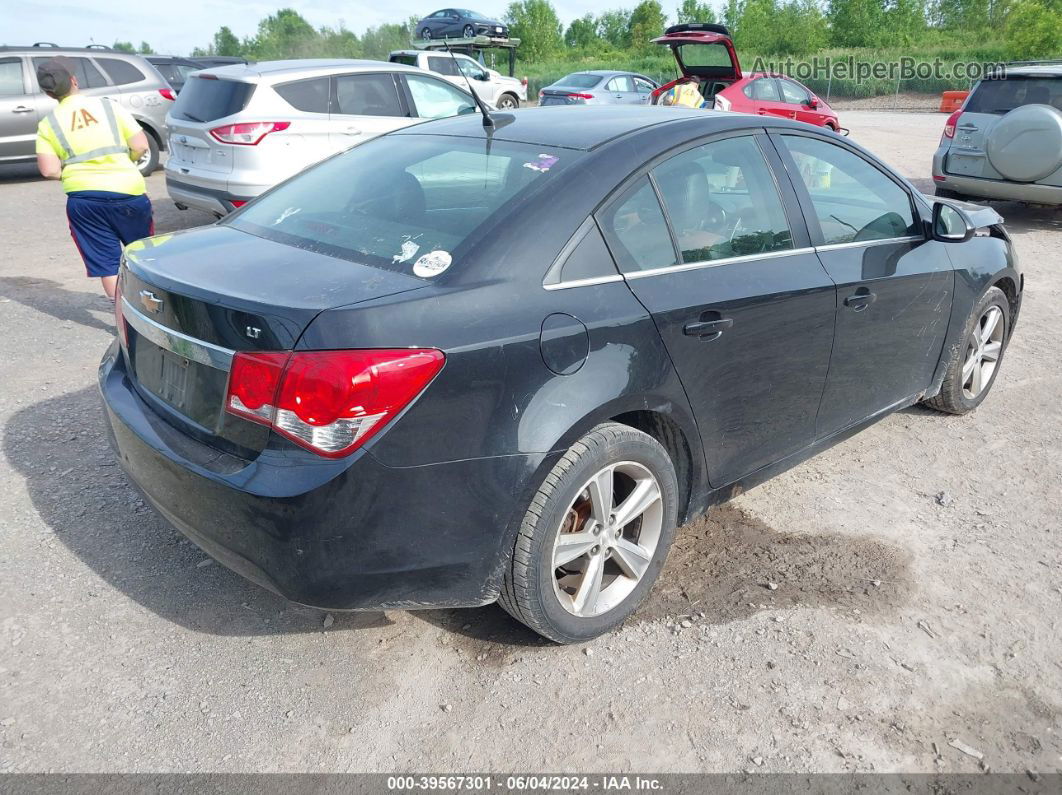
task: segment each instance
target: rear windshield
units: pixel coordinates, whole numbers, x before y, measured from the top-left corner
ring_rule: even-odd
[[[197,122],[209,122],[237,113],[245,108],[255,88],[254,84],[214,78],[197,76],[189,79],[178,96],[171,113],[176,118]]]
[[[566,87],[581,88],[593,88],[603,77],[598,75],[583,73],[574,73],[558,81],[558,84]]]
[[[978,84],[964,109],[967,112],[1004,114],[1017,107],[1029,104],[1048,104],[1062,110],[1062,78],[1010,76],[1004,79],[994,80],[987,79]]]
[[[532,192],[537,192],[580,157],[579,152],[480,139],[408,134],[383,136],[335,156],[287,181],[222,222],[254,235],[336,257],[427,278],[459,264],[478,238],[477,229],[486,233]]]
[[[678,53],[683,64],[687,67],[732,67],[730,55],[724,44],[717,43],[715,44],[683,44],[678,46]]]
[[[396,54],[390,56],[390,62],[413,66],[417,66],[417,57],[414,55]]]

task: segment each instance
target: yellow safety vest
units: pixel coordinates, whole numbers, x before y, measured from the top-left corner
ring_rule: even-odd
[[[65,192],[86,191],[103,191],[134,195],[146,193],[143,177],[130,158],[127,140],[141,129],[129,113],[108,99],[75,94],[62,100],[38,125],[37,153],[54,153],[62,162],[62,182]]]

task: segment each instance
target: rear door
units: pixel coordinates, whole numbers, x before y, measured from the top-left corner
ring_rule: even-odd
[[[0,57],[0,162],[34,157],[36,130],[39,119],[37,99],[32,95],[25,60],[19,56]]]
[[[606,90],[610,96],[611,101],[617,104],[638,104],[640,100],[630,76],[621,75],[610,78],[606,85]]]
[[[415,119],[402,90],[398,76],[390,72],[373,72],[369,73],[338,75],[333,78],[334,94],[331,117],[331,139],[336,149],[344,149],[392,130],[414,123]]]
[[[918,207],[908,187],[849,146],[826,139],[812,132],[773,135],[796,185],[819,259],[837,286],[836,335],[817,425],[820,438],[841,430],[928,388],[940,356],[951,311],[954,274],[946,244],[926,238]]]
[[[784,102],[776,78],[764,76],[752,80],[744,86],[743,93],[753,103],[754,111],[757,115],[773,116],[792,119],[797,115],[795,107]]]
[[[598,222],[632,291],[652,315],[691,402],[707,455],[711,485],[721,487],[799,450],[815,439],[815,418],[826,377],[834,331],[835,287],[811,248],[791,184],[774,178],[781,166],[765,135],[747,131],[709,139],[667,160],[639,179],[598,214]]]

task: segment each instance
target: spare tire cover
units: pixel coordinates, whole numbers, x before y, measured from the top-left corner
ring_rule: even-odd
[[[991,130],[985,148],[990,163],[1004,178],[1021,182],[1035,182],[1055,172],[1062,164],[1062,112],[1048,105],[1032,104],[1016,108],[1003,116]]]

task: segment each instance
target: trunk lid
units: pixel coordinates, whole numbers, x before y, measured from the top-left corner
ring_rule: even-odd
[[[684,23],[667,28],[664,35],[652,40],[654,43],[670,47],[683,76],[732,81],[740,79],[742,74],[737,54],[728,30],[725,26],[711,23]]]
[[[214,226],[138,241],[127,247],[121,283],[123,312],[128,333],[122,346],[131,380],[143,398],[174,425],[200,441],[243,458],[253,458],[265,447],[270,430],[223,411],[232,355],[239,351],[275,351],[292,349],[305,328],[321,311],[423,287],[424,281],[408,275],[335,258],[267,240],[226,226]]]
[[[238,114],[246,108],[256,88],[256,83],[238,80],[222,79],[213,74],[192,73],[187,81],[167,117],[170,148],[169,160],[172,168],[228,173],[233,170],[233,147],[221,144],[210,135],[210,130],[223,125],[228,117]]]

